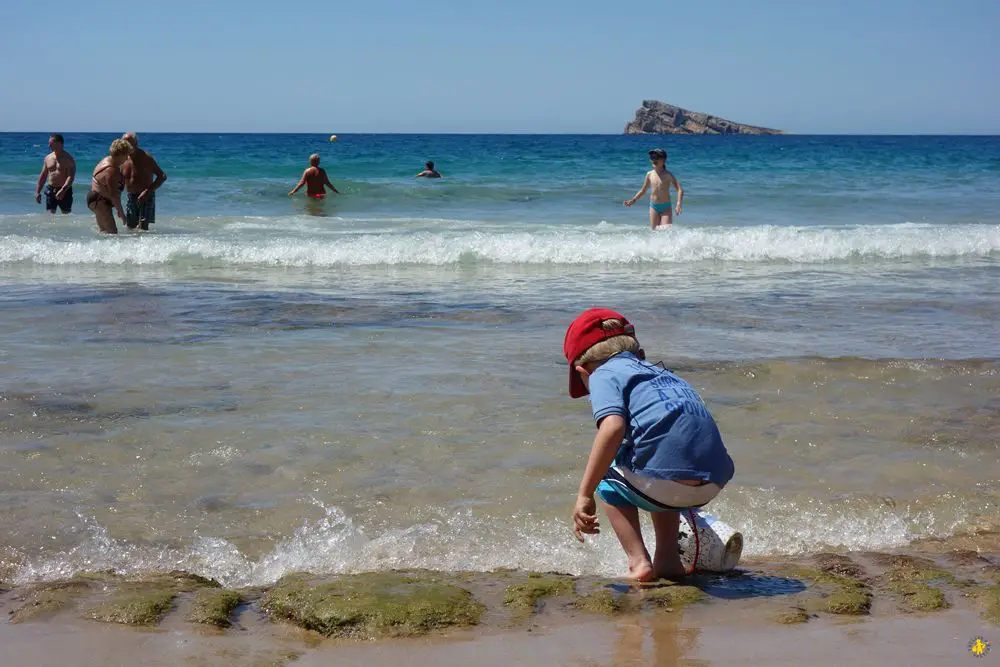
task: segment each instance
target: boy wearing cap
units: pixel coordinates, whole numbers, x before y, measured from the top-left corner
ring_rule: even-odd
[[[679,579],[684,575],[677,544],[680,509],[703,506],[716,496],[734,475],[734,466],[712,416],[692,386],[673,373],[646,361],[633,327],[623,315],[611,310],[593,307],[580,314],[567,329],[563,352],[569,364],[569,393],[573,399],[589,394],[598,430],[580,487],[574,511],[574,535],[583,542],[583,534],[599,534],[595,493],[604,501],[608,519],[628,557],[628,577],[638,581],[652,581],[660,578]],[[655,554],[651,560],[642,537],[638,509],[650,511],[656,539]]]
[[[624,206],[630,207],[650,189],[650,205],[649,214],[652,229],[660,229],[672,225],[673,211],[680,215],[682,211],[683,189],[674,175],[664,167],[668,156],[665,150],[656,148],[649,151],[649,158],[654,168],[646,174],[642,188],[630,199],[623,201]],[[676,208],[672,210],[670,191],[671,185],[677,190],[677,203]]]

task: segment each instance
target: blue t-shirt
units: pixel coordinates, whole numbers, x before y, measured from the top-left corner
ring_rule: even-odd
[[[594,416],[597,422],[610,415],[620,415],[626,420],[626,433],[615,460],[616,464],[644,476],[669,480],[707,480],[723,487],[734,475],[734,464],[726,449],[716,424],[704,403],[690,384],[671,372],[640,360],[630,352],[613,356],[595,370],[589,380],[590,398]]]

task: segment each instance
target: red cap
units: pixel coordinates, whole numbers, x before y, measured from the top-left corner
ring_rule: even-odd
[[[635,336],[635,330],[625,317],[613,310],[602,308],[591,308],[580,314],[571,324],[567,330],[564,341],[564,354],[569,364],[569,394],[573,399],[587,395],[589,391],[580,377],[574,366],[574,361],[586,352],[589,348],[606,339],[622,335]],[[617,329],[605,330],[600,326],[602,321],[612,319],[622,320],[623,325]]]

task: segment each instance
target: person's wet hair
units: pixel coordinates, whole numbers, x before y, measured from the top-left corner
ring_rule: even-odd
[[[425,167],[429,170],[433,170],[434,168],[434,162],[432,161],[428,161],[425,163]]]
[[[62,144],[64,144],[64,138],[62,134],[56,133],[52,133],[49,137]]]

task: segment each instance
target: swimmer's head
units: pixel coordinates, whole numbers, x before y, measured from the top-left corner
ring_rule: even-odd
[[[665,163],[667,159],[667,154],[665,150],[660,148],[654,148],[648,152],[649,158],[651,162],[655,163],[661,160]]]
[[[309,156],[309,164],[312,166],[318,166],[320,162],[320,156],[317,154],[313,154]]]
[[[426,169],[432,171],[434,170],[434,162],[432,161],[427,161],[425,164]]]
[[[113,140],[109,148],[109,154],[111,157],[114,164],[119,165],[130,157],[134,149],[131,143],[122,138]]]
[[[130,131],[123,134],[122,139],[128,142],[133,148],[138,147],[139,144],[137,134]]]
[[[56,133],[51,133],[48,144],[50,149],[54,150],[58,149],[62,149],[64,145],[64,138],[62,134]]]

